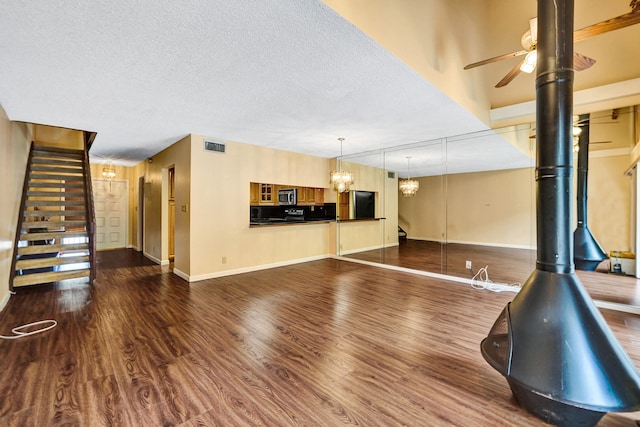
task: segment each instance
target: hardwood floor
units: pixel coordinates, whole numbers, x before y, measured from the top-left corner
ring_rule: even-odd
[[[450,243],[445,245],[437,242],[408,239],[401,240],[399,245],[377,250],[365,251],[347,255],[347,258],[361,260],[434,273],[444,274],[469,279],[473,277],[472,273],[465,268],[465,260],[473,260],[473,273],[477,273],[479,268],[487,266],[490,280],[494,282],[508,284],[517,283],[524,284],[535,268],[536,252],[532,250],[504,248]],[[640,307],[640,281],[630,276],[609,273],[609,259],[600,264],[595,272],[577,271],[578,275],[594,298],[609,302],[633,305]]]
[[[476,273],[481,267],[487,267],[491,279],[497,282],[508,283],[523,282],[535,267],[536,251],[524,249],[516,249],[452,243],[443,244],[439,242],[410,239],[401,239],[399,245],[376,250],[367,251],[346,255],[350,258],[383,263],[418,270],[467,278],[471,277],[470,271],[466,269],[465,260],[471,260],[473,269]]]
[[[478,345],[513,294],[475,290],[466,285],[333,259],[328,259],[189,284],[130,249],[98,253],[98,276],[93,286],[81,283],[59,284],[21,290],[0,314],[0,333],[8,336],[12,327],[37,320],[56,319],[59,325],[51,331],[18,340],[0,340],[0,426],[82,425],[87,426],[357,426],[532,426],[545,425],[518,407],[505,380],[481,358]],[[604,310],[606,320],[636,365],[640,367],[640,317]],[[599,426],[635,426],[640,414],[607,414]]]

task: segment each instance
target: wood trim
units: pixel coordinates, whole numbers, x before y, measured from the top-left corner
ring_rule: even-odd
[[[84,167],[84,182],[83,182],[85,193],[86,226],[86,230],[88,235],[88,240],[90,263],[90,272],[89,279],[91,284],[95,280],[96,274],[96,251],[96,242],[95,238],[96,228],[96,223],[94,205],[94,201],[92,185],[91,173],[89,157],[89,150],[95,136],[93,132],[93,138],[85,139],[85,145],[83,161]]]
[[[29,179],[30,174],[35,143],[33,140],[31,144],[27,161],[23,183],[23,188],[21,202],[18,214],[18,218],[14,240],[13,251],[9,279],[9,288],[12,293],[14,290],[14,282],[16,275],[16,265],[18,253],[18,245],[24,220],[24,212],[26,203]]]

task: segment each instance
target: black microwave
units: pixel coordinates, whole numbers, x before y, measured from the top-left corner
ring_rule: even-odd
[[[290,188],[288,189],[282,189],[278,190],[278,204],[282,206],[293,206],[297,205],[297,188]]]

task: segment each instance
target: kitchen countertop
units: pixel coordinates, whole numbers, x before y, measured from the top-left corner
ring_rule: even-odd
[[[269,219],[251,219],[249,224],[250,228],[280,226],[300,225],[324,223],[335,222],[335,220],[326,218],[298,220],[292,220],[288,221],[283,219],[277,218],[271,218]]]

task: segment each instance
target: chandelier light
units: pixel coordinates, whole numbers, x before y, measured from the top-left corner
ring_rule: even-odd
[[[333,186],[333,190],[341,193],[349,191],[350,187],[354,182],[353,175],[351,172],[341,170],[338,166],[338,169],[331,172],[330,175],[330,182]],[[337,138],[340,142],[340,158],[342,158],[342,145],[345,138]]]
[[[110,165],[107,165],[109,166],[103,168],[102,175],[102,176],[108,180],[109,180],[113,179],[116,175],[116,173],[115,168]]]
[[[419,182],[410,178],[410,164],[409,164],[411,156],[407,156],[407,161],[408,165],[407,169],[408,171],[407,175],[407,179],[400,179],[399,185],[399,189],[404,197],[411,197],[415,195],[419,188]]]

